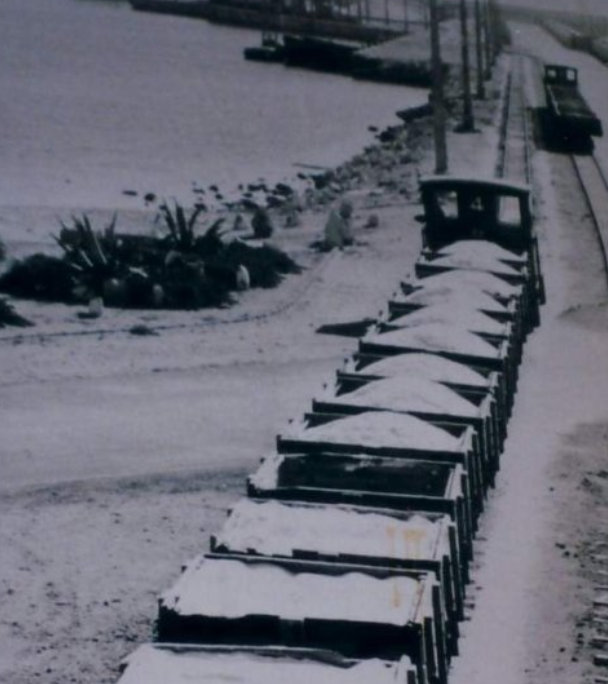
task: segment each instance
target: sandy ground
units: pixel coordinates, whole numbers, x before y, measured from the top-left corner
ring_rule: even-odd
[[[376,314],[420,250],[415,193],[416,174],[432,170],[429,134],[419,137],[413,163],[376,171],[355,195],[358,246],[320,258],[305,248],[321,227],[326,210],[307,212],[301,229],[281,235],[282,243],[308,268],[272,292],[248,292],[237,307],[226,311],[163,315],[108,312],[96,323],[78,321],[72,308],[20,304],[19,309],[38,323],[29,331],[3,331],[0,337],[0,413],[3,422],[0,450],[0,681],[8,684],[115,681],[120,658],[151,637],[157,596],[177,577],[182,563],[206,547],[209,534],[220,526],[227,508],[243,494],[245,478],[289,419],[307,409],[312,396],[354,346],[350,340],[313,334],[318,324]],[[531,337],[526,348],[519,389],[499,479],[482,521],[461,651],[450,676],[454,684],[594,681],[591,617],[608,556],[605,524],[608,500],[606,395],[606,282],[582,199],[573,189],[573,172],[565,158],[538,152],[534,159],[542,256],[549,298],[540,328]],[[451,169],[492,173],[496,136],[492,111],[479,117],[480,133],[450,137]],[[522,27],[516,45],[556,48],[548,38]],[[158,329],[158,336],[136,337],[127,332],[135,321]],[[388,173],[400,178],[397,189],[377,185]],[[372,211],[381,221],[376,231],[361,228]],[[27,216],[36,231],[37,212]],[[393,157],[386,149],[380,160]]]

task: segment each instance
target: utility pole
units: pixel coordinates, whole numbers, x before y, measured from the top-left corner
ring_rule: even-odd
[[[435,173],[440,174],[445,173],[448,168],[448,162],[446,132],[446,117],[443,88],[443,66],[441,61],[438,12],[437,5],[437,0],[429,0],[431,54],[432,84],[431,94],[433,110],[434,126],[435,168]]]
[[[490,0],[485,0],[484,22],[485,44],[485,79],[491,79],[492,54],[492,31],[490,15]]]
[[[485,99],[484,70],[482,44],[482,26],[480,0],[475,0],[474,8],[475,18],[475,35],[476,57],[476,97],[479,99]]]
[[[458,132],[470,132],[474,130],[474,122],[472,101],[470,75],[468,35],[468,21],[466,4],[466,0],[460,0],[460,11],[461,45],[462,76],[463,98],[463,105],[462,120],[461,124],[458,128]]]

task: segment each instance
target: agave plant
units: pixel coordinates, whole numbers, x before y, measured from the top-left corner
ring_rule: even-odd
[[[203,206],[197,206],[188,218],[183,207],[176,200],[174,208],[169,207],[166,201],[159,206],[159,212],[165,223],[168,230],[168,241],[173,249],[182,252],[188,252],[193,250],[196,238],[195,231],[196,222],[200,213],[205,210]]]
[[[116,214],[102,232],[95,232],[88,216],[84,214],[80,217],[73,216],[71,227],[60,221],[61,229],[59,236],[52,236],[63,250],[66,259],[81,275],[81,279],[94,291],[99,294],[104,282],[108,279],[116,275],[120,268],[120,262],[117,251],[117,241],[115,232],[116,220]]]

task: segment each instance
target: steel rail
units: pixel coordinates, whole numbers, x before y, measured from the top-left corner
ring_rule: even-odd
[[[599,163],[594,155],[583,156],[571,155],[572,162],[591,215],[599,243],[602,256],[606,281],[608,286],[608,181]]]
[[[516,69],[511,69],[507,86],[506,101],[503,111],[503,119],[500,129],[499,158],[496,169],[496,176],[504,178],[509,177],[519,181],[523,180],[529,184],[531,180],[530,158],[529,149],[530,144],[528,123],[523,92],[523,65],[522,58],[518,56]]]

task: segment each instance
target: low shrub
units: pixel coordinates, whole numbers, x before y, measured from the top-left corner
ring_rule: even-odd
[[[31,326],[32,323],[17,313],[11,305],[5,299],[0,299],[0,328],[8,326],[27,327]]]
[[[302,272],[300,267],[286,254],[272,245],[251,246],[239,240],[235,240],[227,245],[221,256],[222,262],[236,273],[238,266],[243,265],[248,270],[250,278],[250,287],[271,288],[277,286],[286,274]]]
[[[74,303],[78,301],[75,291],[77,283],[77,271],[68,263],[62,259],[41,254],[35,254],[11,265],[9,269],[0,276],[0,291],[16,297],[41,301]]]
[[[299,266],[286,254],[271,245],[251,246],[239,240],[228,241],[223,237],[221,219],[212,224],[202,235],[196,235],[194,229],[200,210],[196,210],[188,217],[179,203],[170,209],[166,203],[160,209],[169,233],[162,237],[120,235],[115,232],[116,217],[101,231],[95,231],[87,215],[72,218],[71,226],[61,223],[61,233],[54,238],[63,250],[62,258],[37,254],[15,263],[0,278],[0,291],[23,298],[79,304],[100,296],[106,305],[123,308],[149,308],[194,309],[227,305],[233,301],[231,292],[248,287],[270,288],[279,284],[285,274],[300,272]]]

